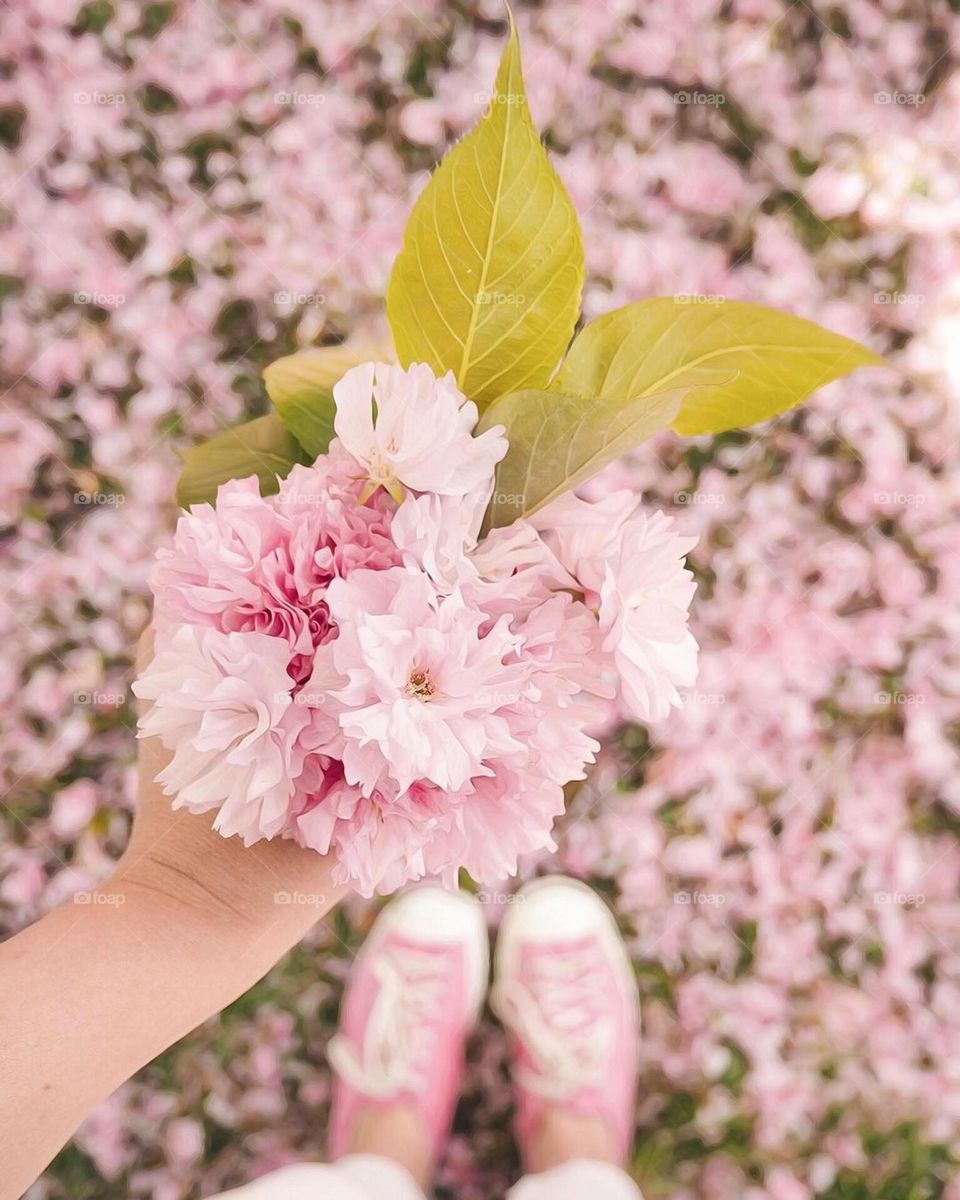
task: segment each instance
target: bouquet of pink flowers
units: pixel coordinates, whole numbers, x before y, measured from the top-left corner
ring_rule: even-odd
[[[150,704],[141,733],[160,737],[173,756],[159,779],[178,807],[215,814],[214,828],[249,843],[282,835],[337,859],[339,876],[367,894],[429,874],[454,881],[461,867],[483,882],[515,873],[519,854],[549,847],[568,783],[583,778],[614,718],[661,721],[695,679],[697,648],[686,623],[695,584],[683,561],[692,544],[661,514],[647,515],[629,491],[583,500],[574,490],[599,469],[661,429],[705,434],[763,419],[796,404],[817,386],[878,358],[862,346],[792,316],[719,298],[673,297],[639,301],[587,323],[574,339],[585,266],[576,212],[544,151],[526,106],[516,32],[512,30],[488,110],[476,128],[445,157],[413,209],[386,296],[392,346],[350,344],[306,350],[268,367],[265,386],[277,410],[190,451],[178,495],[184,507],[172,548],[160,551],[154,575],[156,655],[135,689]]]

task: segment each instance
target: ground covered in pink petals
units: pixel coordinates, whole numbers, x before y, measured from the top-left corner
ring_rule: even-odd
[[[831,385],[804,409],[756,432],[681,443],[668,436],[605,476],[596,494],[630,486],[698,541],[692,630],[701,647],[699,680],[682,713],[651,729],[627,727],[565,817],[552,865],[588,878],[613,902],[630,940],[645,999],[645,1059],[635,1169],[650,1200],[893,1200],[960,1195],[952,1179],[960,1153],[960,849],[959,475],[960,83],[953,66],[960,19],[944,6],[858,0],[785,6],[773,0],[553,0],[517,6],[533,111],[581,213],[589,259],[588,313],[651,294],[681,293],[708,305],[720,294],[784,307],[889,353],[897,369]],[[429,166],[481,111],[504,39],[499,5],[289,0],[14,2],[7,8],[0,89],[2,450],[0,914],[11,931],[105,875],[128,837],[133,774],[132,640],[146,610],[150,560],[172,529],[176,451],[263,407],[262,365],[312,340],[346,334],[377,313],[406,214]],[[351,904],[243,1000],[150,1066],[98,1111],[33,1192],[30,1200],[185,1200],[321,1150],[329,1080],[323,1057],[342,981],[371,912]],[[475,1042],[455,1139],[443,1167],[443,1195],[482,1200],[514,1172],[502,1038],[491,1023]],[[509,896],[484,893],[494,923]]]

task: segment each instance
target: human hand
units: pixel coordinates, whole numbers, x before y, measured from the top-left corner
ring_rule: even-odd
[[[197,930],[225,930],[246,937],[274,932],[286,943],[298,928],[305,932],[315,920],[341,898],[346,889],[331,882],[332,860],[285,839],[265,841],[246,847],[238,837],[224,838],[212,828],[213,814],[198,815],[172,808],[171,799],[154,780],[171,758],[157,737],[139,742],[137,807],[130,842],[108,886],[114,890],[121,887],[152,895],[173,920],[181,920],[186,912]],[[137,672],[146,668],[153,654],[152,628],[148,628],[138,642]]]

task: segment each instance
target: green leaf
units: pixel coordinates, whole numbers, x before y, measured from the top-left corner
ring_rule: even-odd
[[[294,464],[310,461],[297,441],[285,428],[276,414],[271,413],[226,431],[186,452],[177,490],[177,502],[184,509],[194,504],[215,502],[218,488],[225,481],[258,475],[262,495],[274,494],[279,488],[278,479],[287,475]]]
[[[667,428],[676,416],[685,392],[679,389],[629,402],[607,397],[577,397],[549,391],[529,390],[512,393],[491,404],[478,422],[478,432],[499,424],[506,426],[510,449],[496,469],[494,492],[485,517],[485,529],[508,524],[522,516],[529,515],[559,495],[583,481],[660,430]]]
[[[519,42],[512,20],[509,41],[501,61],[490,105],[476,127],[445,156],[412,210],[405,232],[403,247],[394,264],[387,293],[387,312],[401,364],[423,361],[441,374],[452,370],[461,389],[482,408],[507,391],[546,386],[569,343],[579,313],[584,267],[581,233],[574,206],[548,158],[529,113],[522,76]]]
[[[335,407],[331,390],[347,370],[363,361],[392,359],[392,350],[382,343],[367,339],[351,341],[338,345],[308,349],[277,360],[267,366],[263,373],[265,386],[283,424],[312,458],[325,453],[334,434]]]
[[[621,402],[679,387],[689,389],[672,427],[679,434],[717,433],[763,421],[794,406],[820,386],[864,365],[883,365],[883,360],[868,348],[812,323],[776,310],[716,297],[688,297],[651,298],[614,310],[588,324],[576,338],[552,387],[569,394],[601,395]]]

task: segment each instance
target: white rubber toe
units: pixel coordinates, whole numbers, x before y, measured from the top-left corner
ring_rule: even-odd
[[[609,910],[592,889],[580,881],[561,876],[547,876],[536,880],[521,889],[501,927],[501,936],[514,937],[534,936],[538,941],[548,940],[554,935],[559,939],[566,940],[609,928],[613,920]]]

